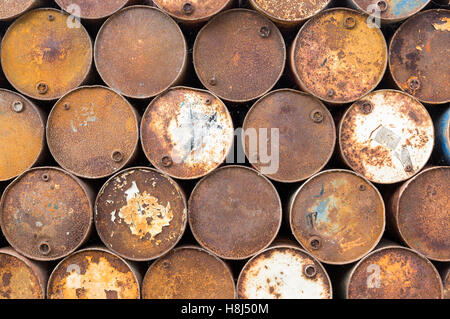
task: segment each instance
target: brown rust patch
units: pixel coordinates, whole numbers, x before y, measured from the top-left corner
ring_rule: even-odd
[[[91,202],[85,186],[77,179],[59,168],[43,167],[29,170],[19,177],[6,188],[0,204],[1,220],[1,228],[7,240],[17,251],[30,258],[38,260],[55,260],[68,255],[80,246],[85,240],[90,230],[92,222],[92,213]]]
[[[28,10],[29,10],[38,6],[44,2],[41,0],[2,0],[0,3],[0,21],[9,20],[21,15]]]
[[[138,129],[138,113],[127,100],[111,89],[100,86],[86,86],[74,90],[62,97],[55,105],[50,113],[47,125],[47,139],[50,151],[55,159],[62,167],[76,175],[87,178],[101,178],[106,177],[116,172],[129,163],[136,151],[139,137]]]
[[[180,247],[161,258],[151,265],[144,278],[142,288],[142,299],[231,299],[235,298],[235,284],[230,270],[225,263],[218,258],[204,250],[196,247]]]
[[[58,5],[64,10],[69,11],[70,14],[74,14],[79,13],[74,10],[75,5],[79,7],[80,11],[79,16],[84,19],[98,19],[105,18],[113,14],[122,8],[129,3],[134,1],[130,0],[110,0],[104,1],[100,0],[55,0]]]
[[[450,268],[448,265],[447,268],[444,272],[443,270],[443,276],[442,276],[444,287],[444,298],[446,299],[450,299]]]
[[[450,102],[450,73],[441,71],[450,69],[450,48],[448,44],[450,41],[450,29],[448,26],[450,23],[450,10],[437,9],[422,12],[416,15],[401,25],[392,38],[390,45],[390,53],[389,58],[390,72],[398,87],[404,91],[410,93],[424,103],[435,104],[446,103]],[[411,82],[414,80],[418,82]]]
[[[220,14],[211,20],[199,33],[195,41],[193,55],[195,70],[201,82],[206,88],[225,100],[236,102],[243,102],[255,99],[268,92],[276,83],[281,76],[285,65],[286,51],[283,38],[277,27],[268,19],[251,10],[241,9],[233,9]]]

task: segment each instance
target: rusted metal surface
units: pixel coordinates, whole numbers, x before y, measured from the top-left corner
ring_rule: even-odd
[[[410,249],[394,245],[388,245],[376,250],[365,257],[353,267],[347,281],[344,282],[346,295],[345,293],[346,298],[355,299],[441,299],[443,295],[443,287],[439,274],[433,264],[421,255]]]
[[[331,264],[347,264],[358,260],[371,251],[378,243],[384,231],[385,221],[385,209],[383,200],[379,192],[371,183],[361,176],[351,171],[345,170],[327,170],[316,175],[302,185],[292,198],[289,207],[289,221],[292,232],[299,243],[310,253],[320,261]]]
[[[144,152],[153,166],[173,177],[183,179],[194,179],[204,176],[219,166],[226,158],[233,144],[234,135],[232,119],[224,103],[212,93],[202,90],[184,87],[176,87],[170,89],[154,99],[150,104],[143,117],[141,128],[141,140]]]
[[[269,93],[256,102],[247,114],[243,126],[244,131],[247,135],[242,134],[244,148],[247,158],[251,159],[252,164],[258,171],[268,163],[261,163],[262,159],[259,155],[254,160],[250,143],[256,144],[251,137],[252,132],[256,133],[254,139],[258,138],[258,144],[263,133],[270,137],[271,129],[278,129],[279,133],[279,168],[275,173],[266,175],[271,179],[283,182],[294,182],[303,180],[308,178],[322,169],[330,159],[333,153],[336,141],[336,133],[334,121],[330,113],[320,100],[302,92],[288,89],[282,89]],[[267,150],[271,150],[272,139],[268,140]]]
[[[444,166],[442,167],[434,167],[426,169],[402,185],[393,195],[390,201],[389,212],[392,223],[400,237],[408,246],[424,255],[430,259],[446,262],[450,262],[450,239],[449,235],[450,223],[450,209],[449,205],[450,201],[450,166]]]
[[[202,246],[222,258],[235,260],[248,258],[270,245],[277,234],[281,224],[282,213],[281,202],[276,190],[270,181],[254,170],[243,166],[232,165],[221,168],[206,176],[197,184],[192,193],[188,205],[188,211],[189,223],[194,236]]]
[[[89,248],[77,252],[69,256],[59,263],[52,273],[49,279],[47,291],[47,298],[52,299],[140,299],[140,294],[139,277],[130,264],[118,256],[104,249],[98,248]]]
[[[198,34],[194,46],[193,57],[195,70],[201,82],[206,88],[225,100],[236,102],[243,102],[253,100],[267,93],[277,82],[281,76],[285,66],[286,50],[283,38],[277,27],[268,19],[254,11],[243,9],[233,9],[222,13],[212,19]]]
[[[444,289],[444,298],[446,299],[450,299],[450,266],[447,266],[442,272],[442,277]]]
[[[225,10],[233,5],[233,0],[155,0],[154,3],[161,9],[169,14],[178,21],[188,24],[197,24],[208,20],[221,11]]]
[[[450,107],[448,107],[446,111],[439,117],[435,124],[436,132],[436,145],[437,149],[442,161],[448,165],[450,165]]]
[[[320,263],[313,257],[304,251],[294,246],[286,245],[277,245],[263,251],[248,261],[242,270],[238,279],[237,288],[238,298],[243,299],[332,299],[332,289],[330,280],[326,271]]]
[[[44,129],[45,118],[41,111],[31,102],[20,94],[0,88],[0,181],[5,181],[16,177],[35,164],[42,156],[45,143]]]
[[[354,10],[342,8],[334,8],[322,12],[312,18],[302,26],[292,46],[290,59],[292,71],[299,86],[308,93],[312,94],[329,103],[336,104],[341,104],[355,101],[374,89],[382,79],[387,65],[387,46],[382,32],[377,28],[370,28],[367,23],[367,16]]]
[[[105,18],[113,14],[121,9],[129,3],[137,2],[134,0],[107,0],[109,1],[101,0],[55,0],[56,3],[64,10],[78,17],[85,19],[100,19]]]
[[[91,194],[87,186],[75,177],[57,167],[40,167],[28,170],[11,183],[4,191],[0,204],[0,221],[2,232],[10,244],[19,252],[29,258],[44,261],[55,260],[67,256],[81,246],[87,237],[91,228],[93,215],[92,213]]]
[[[187,208],[185,195],[175,181],[153,169],[141,167],[130,168],[115,175],[103,186],[98,195],[95,205],[95,223],[97,231],[104,244],[114,252],[127,259],[140,261],[154,259],[164,254],[173,248],[180,239],[184,232],[187,220]]]
[[[435,104],[450,102],[450,73],[441,71],[450,69],[450,48],[448,44],[450,41],[450,10],[438,9],[422,12],[409,19],[399,27],[391,40],[389,54],[389,64],[391,74],[397,86],[404,91],[408,92],[424,103]]]
[[[331,0],[291,0],[287,1],[271,0],[249,0],[250,5],[255,9],[282,27],[287,27],[289,28],[297,26],[304,21],[312,17],[324,9],[330,4]]]
[[[19,16],[25,12],[29,10],[37,7],[41,5],[46,1],[43,0],[2,0],[0,3],[0,21],[10,20]]]
[[[152,264],[145,275],[142,286],[142,299],[234,299],[236,296],[234,280],[230,269],[224,262],[212,254],[199,247],[191,246],[183,246],[173,250],[168,254],[162,257]]]
[[[12,248],[0,248],[0,299],[45,299],[46,279],[46,275],[42,266],[37,264],[15,252]]]
[[[1,52],[1,62],[5,75],[11,84],[21,93],[39,100],[54,100],[81,84],[87,79],[92,63],[92,45],[90,37],[84,27],[70,28],[67,22],[69,15],[60,11],[48,8],[50,9],[38,9],[25,14],[16,20],[9,28],[2,41]]]
[[[429,114],[422,104],[413,97],[403,92],[392,90],[380,90],[371,93],[352,105],[345,113],[340,123],[339,132],[340,151],[345,163],[357,172],[376,183],[387,184],[401,182],[411,177],[421,170],[427,162],[433,149],[434,141],[434,130],[432,121]]]
[[[354,7],[363,12],[367,14],[375,16],[380,19],[384,23],[394,23],[406,19],[415,14],[427,6],[430,2],[430,0],[383,0],[379,1],[371,0],[349,0],[350,4]]]
[[[88,86],[75,89],[64,96],[57,102],[50,113],[47,125],[47,140],[50,151],[57,162],[65,169],[76,175],[86,178],[101,178],[109,176],[118,171],[129,163],[137,151],[139,135],[138,113],[126,99],[111,89],[100,86]]]
[[[183,34],[177,24],[167,15],[157,8],[146,6],[132,6],[121,10],[106,21],[98,33],[95,45],[94,57],[98,72],[106,84],[125,96],[142,99],[156,96],[181,80],[184,74],[187,62],[187,46]]]

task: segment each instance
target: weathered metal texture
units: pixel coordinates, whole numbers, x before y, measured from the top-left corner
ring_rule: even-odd
[[[352,6],[365,13],[371,15],[380,19],[382,23],[394,23],[408,18],[413,15],[417,13],[424,8],[430,3],[430,0],[383,0],[379,1],[369,0],[348,0]]]
[[[84,82],[87,78],[92,66],[92,42],[84,27],[70,28],[67,22],[69,15],[55,9],[47,8],[32,11],[18,18],[8,29],[2,41],[1,52],[1,62],[5,75],[11,84],[21,93],[39,100],[55,100]]]
[[[368,16],[351,9],[341,8],[334,8],[322,12],[312,18],[302,26],[292,46],[290,58],[292,71],[299,86],[305,91],[331,104],[340,104],[352,102],[357,100],[374,89],[382,79],[387,66],[387,46],[383,35],[379,28],[370,28],[367,23]]]
[[[233,9],[222,13],[215,17],[198,33],[194,46],[193,53],[194,65],[197,75],[204,86],[221,98],[233,102],[246,102],[260,97],[272,89],[280,78],[284,69],[286,56],[286,50],[283,38],[277,27],[268,19],[254,11],[245,9]]]
[[[115,13],[121,9],[129,3],[136,2],[133,0],[107,0],[109,1],[101,0],[55,0],[56,3],[64,10],[75,16],[85,19],[93,19],[95,20],[105,18]]]
[[[247,167],[231,165],[220,168],[203,178],[195,187],[188,202],[188,214],[190,227],[196,240],[205,248],[222,258],[236,260],[249,258],[268,246],[275,238],[281,225],[282,214],[281,201],[275,188],[268,179],[261,175],[257,171]]]
[[[340,153],[346,164],[354,170],[373,182],[387,184],[401,182],[413,176],[425,166],[432,152],[434,144],[434,130],[433,123],[425,107],[413,97],[403,92],[392,90],[380,90],[371,93],[352,105],[343,116],[339,128]]]
[[[446,164],[450,165],[450,106],[445,113],[441,115],[439,119],[435,122],[436,134],[436,143],[437,149],[441,158]]]
[[[140,294],[139,277],[133,267],[120,257],[103,248],[87,248],[79,251],[67,257],[56,266],[49,279],[47,291],[47,298],[52,299],[140,299]]]
[[[181,179],[194,179],[204,176],[216,168],[223,162],[230,151],[233,144],[234,137],[233,122],[225,104],[213,94],[207,91],[184,87],[176,87],[170,89],[154,99],[148,107],[142,119],[141,132],[141,140],[144,152],[152,165],[170,176]]]
[[[45,143],[45,118],[42,112],[31,102],[20,94],[0,88],[0,181],[5,181],[16,177],[34,165],[42,156]]]
[[[183,246],[173,250],[153,263],[148,270],[144,278],[142,286],[142,299],[234,299],[236,295],[235,285],[231,271],[227,265],[221,260],[207,251],[199,247],[193,246]]]
[[[4,21],[11,20],[21,15],[27,11],[37,7],[45,3],[45,0],[2,0],[0,3],[0,21]]]
[[[137,112],[126,99],[111,89],[100,86],[88,86],[75,89],[64,96],[57,102],[50,113],[47,124],[47,140],[50,151],[57,162],[65,169],[78,176],[86,178],[101,178],[109,176],[118,171],[131,161],[136,153],[139,139],[139,116]]]
[[[276,245],[267,249],[250,259],[241,271],[237,284],[237,288],[238,298],[243,299],[332,299],[332,288],[330,279],[326,271],[320,263],[315,258],[304,251],[294,246],[288,245]]]
[[[399,27],[391,40],[389,54],[389,63],[391,75],[398,87],[414,96],[422,102],[430,104],[450,103],[450,73],[446,71],[450,69],[450,48],[448,44],[450,41],[450,10],[438,9],[422,12],[409,19]]]
[[[77,178],[59,168],[53,167],[40,167],[28,170],[11,183],[4,191],[0,204],[0,214],[1,228],[6,239],[17,251],[31,259],[47,261],[60,259],[70,254],[83,244],[90,231],[93,217],[90,190]]]
[[[98,72],[106,84],[120,93],[128,97],[143,99],[158,95],[181,80],[184,74],[187,63],[187,45],[182,32],[176,23],[167,15],[157,8],[146,6],[132,6],[121,10],[106,21],[98,33],[95,45],[94,57]]]
[[[208,20],[218,13],[232,6],[233,4],[233,0],[155,0],[154,3],[161,9],[168,13],[176,20],[186,24],[198,24]]]
[[[281,27],[289,28],[293,28],[322,11],[330,4],[331,0],[292,0],[288,1],[270,0],[249,0],[250,5],[256,10],[269,18]]]
[[[441,299],[443,296],[443,286],[438,272],[431,262],[417,252],[407,248],[395,245],[388,245],[374,251],[365,257],[354,266],[350,271],[348,279],[343,283],[345,286],[345,297],[351,299]]]
[[[449,205],[450,201],[450,166],[443,166],[441,167],[432,167],[426,169],[399,187],[393,195],[391,199],[388,211],[393,225],[400,237],[408,246],[424,255],[429,259],[446,262],[450,262],[450,239],[449,235],[450,223],[450,209]]]
[[[377,189],[365,178],[351,171],[345,170],[327,170],[314,176],[302,185],[292,198],[289,207],[289,221],[292,232],[299,243],[310,253],[320,261],[330,264],[347,264],[358,260],[375,248],[383,235],[385,224],[385,208],[383,199]]]
[[[11,248],[0,248],[0,299],[44,299],[46,286],[47,277],[45,271],[42,266],[20,255]]]
[[[321,101],[303,92],[287,89],[282,89],[268,93],[256,102],[247,114],[243,126],[244,131],[242,144],[247,157],[255,168],[261,172],[261,168],[267,167],[267,163],[263,163],[263,157],[252,154],[254,146],[259,145],[259,154],[262,147],[258,144],[265,139],[263,134],[267,134],[267,150],[270,150],[273,139],[271,129],[278,129],[279,139],[279,145],[277,149],[271,151],[278,151],[279,157],[279,166],[277,172],[265,175],[274,180],[282,182],[297,182],[308,178],[321,170],[331,158],[336,144],[336,131],[334,121],[331,114]]]
[[[448,267],[443,271],[442,272],[442,277],[444,289],[444,298],[446,299],[450,299],[450,266],[446,266]]]
[[[172,249],[181,238],[186,227],[187,217],[187,207],[185,195],[176,182],[167,176],[153,169],[141,167],[127,169],[117,174],[104,184],[98,195],[95,205],[95,223],[97,231],[104,244],[113,251],[126,259],[139,261],[150,260],[159,257]]]

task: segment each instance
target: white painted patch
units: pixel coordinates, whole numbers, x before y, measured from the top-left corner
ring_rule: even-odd
[[[111,212],[111,221],[114,222],[115,222],[116,218],[115,213],[116,215],[116,210],[115,210]]]
[[[135,181],[133,181],[132,184],[132,186],[127,190],[125,192],[127,200],[127,201],[131,201],[130,200],[138,195],[140,191],[139,190]]]

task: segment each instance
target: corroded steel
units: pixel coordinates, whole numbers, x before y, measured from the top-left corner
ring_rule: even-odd
[[[21,16],[9,27],[2,41],[1,50],[1,62],[5,75],[11,84],[21,93],[39,100],[55,100],[81,84],[87,79],[92,63],[92,45],[90,37],[84,27],[70,28],[67,22],[69,15],[55,9],[46,8],[32,11]]]
[[[450,45],[450,10],[438,9],[422,12],[410,18],[399,27],[391,40],[389,54],[389,65],[391,74],[397,86],[401,89],[413,95],[422,102],[430,104],[437,104],[450,102],[450,61]]]
[[[450,299],[450,266],[447,266],[442,272],[442,277],[444,288],[444,298],[446,299]]]
[[[167,15],[157,8],[146,6],[132,6],[121,10],[106,21],[98,33],[95,44],[94,57],[98,72],[106,84],[120,93],[128,97],[143,99],[152,97],[159,94],[180,81],[184,74],[187,62],[187,45],[182,32],[176,23]]]
[[[249,0],[250,5],[256,10],[263,14],[282,27],[294,27],[300,24],[304,21],[312,17],[324,9],[330,4],[331,0],[291,0],[287,1],[273,0]]]
[[[224,103],[212,93],[202,90],[184,87],[174,87],[152,100],[142,119],[141,132],[141,140],[144,152],[154,167],[173,177],[183,179],[193,179],[201,177],[218,167],[225,159],[233,144],[234,135],[232,119]]]
[[[248,258],[270,245],[277,234],[281,224],[282,215],[280,199],[276,190],[270,181],[254,170],[243,166],[232,166],[220,168],[205,177],[197,184],[192,193],[188,205],[188,216],[191,229],[198,242],[205,248],[222,258],[235,260]]]
[[[140,299],[140,294],[139,277],[133,268],[124,260],[118,256],[104,249],[98,248],[89,248],[77,252],[67,257],[56,266],[49,279],[47,291],[47,297],[50,299]]]
[[[383,200],[379,192],[371,183],[361,176],[351,171],[345,170],[327,170],[316,175],[304,183],[293,196],[289,208],[289,221],[292,232],[299,243],[310,253],[320,261],[331,264],[347,264],[358,260],[368,253],[377,245],[383,234],[385,223],[385,209]]]
[[[25,12],[29,10],[37,7],[43,4],[46,0],[2,0],[0,3],[0,21],[10,20],[17,17],[21,15]]]
[[[333,153],[336,142],[336,131],[334,121],[331,114],[321,101],[305,93],[288,89],[282,89],[268,93],[256,102],[247,114],[243,126],[245,134],[242,135],[244,148],[247,158],[252,159],[251,163],[258,170],[267,165],[259,155],[255,159],[251,153],[251,143],[256,144],[255,139],[260,141],[262,134],[267,134],[267,150],[271,150],[271,129],[279,129],[279,146],[277,150],[279,155],[279,166],[277,172],[266,175],[271,179],[283,182],[297,182],[308,178],[322,169],[330,159]]]
[[[0,88],[0,181],[5,181],[18,176],[35,164],[43,154],[45,142],[45,121],[43,113],[31,102],[20,94]]]
[[[10,248],[2,248],[0,251],[0,299],[45,299],[46,280],[47,280],[45,271],[42,266],[22,256]]]
[[[438,154],[441,156],[441,160],[448,165],[450,165],[450,106],[439,118],[435,123],[436,133],[436,146],[438,150]]]
[[[439,299],[443,297],[443,286],[438,272],[431,262],[421,255],[410,249],[398,246],[386,246],[376,250],[365,257],[352,268],[349,274],[348,280],[344,281],[345,289],[345,297],[352,299]]]
[[[111,89],[100,86],[90,86],[75,89],[64,96],[55,104],[49,116],[47,124],[47,140],[50,151],[55,159],[63,168],[76,175],[86,178],[101,178],[109,176],[118,171],[129,163],[137,151],[139,136],[138,113],[126,99]]]
[[[2,196],[0,204],[0,221],[2,232],[10,244],[19,252],[29,258],[37,260],[55,260],[67,256],[83,244],[90,231],[93,217],[90,191],[80,180],[59,168],[53,167],[41,167],[28,170],[11,183],[5,190]]]
[[[188,24],[197,24],[208,20],[218,13],[232,6],[234,0],[154,0],[153,2],[160,8],[169,14],[178,21]]]
[[[294,246],[286,245],[277,245],[267,249],[250,259],[241,271],[237,284],[238,298],[243,299],[332,299],[332,291],[331,282],[326,271],[320,263],[313,257],[304,251]]]
[[[444,166],[442,167],[434,167],[426,169],[402,185],[392,196],[388,210],[393,224],[400,237],[408,246],[424,255],[430,259],[446,262],[450,262],[450,239],[449,235],[450,223],[450,192],[450,166]]]
[[[283,38],[277,27],[268,19],[254,11],[243,9],[233,9],[222,13],[212,19],[198,34],[194,45],[193,54],[194,66],[199,79],[206,88],[225,100],[236,102],[246,102],[257,98],[268,92],[277,82],[281,76],[285,66],[286,50]]]
[[[193,246],[183,246],[173,250],[168,254],[162,257],[152,264],[145,275],[142,285],[142,299],[231,299],[235,298],[235,286],[232,274],[228,266],[221,260],[212,254],[203,249]]]
[[[431,118],[424,106],[413,97],[403,92],[392,90],[380,90],[371,93],[352,105],[345,113],[340,123],[339,134],[340,152],[347,165],[373,182],[387,184],[401,182],[413,176],[424,167],[430,157],[434,143],[434,130]]]
[[[382,79],[387,65],[387,46],[382,32],[377,28],[370,28],[367,23],[367,16],[354,10],[343,8],[334,8],[322,12],[312,18],[302,26],[292,46],[290,58],[292,70],[299,87],[327,102],[335,104],[341,104],[355,101],[374,89]]]
[[[393,23],[398,22],[407,18],[415,14],[427,6],[430,2],[430,0],[382,0],[378,1],[374,0],[350,0],[351,5],[361,11],[367,14],[373,15],[380,19],[384,23]]]
[[[105,18],[113,14],[121,9],[129,3],[137,2],[133,0],[71,0],[54,0],[63,10],[70,12],[69,13],[84,19],[100,19]]]
[[[186,226],[187,216],[187,208],[185,195],[175,181],[153,169],[141,167],[130,168],[115,175],[103,186],[98,195],[95,205],[95,223],[97,231],[104,244],[114,252],[127,259],[140,261],[154,259],[166,253],[175,246],[183,234]]]

